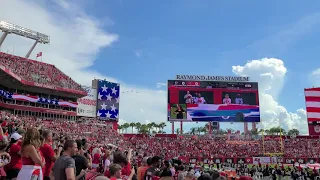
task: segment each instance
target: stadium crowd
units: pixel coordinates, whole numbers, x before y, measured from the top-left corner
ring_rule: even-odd
[[[53,65],[36,61],[13,55],[0,52],[0,65],[4,66],[5,68],[10,70],[24,80],[29,82],[38,83],[50,86],[54,86],[64,88],[83,91],[80,85],[74,81],[68,76],[58,69]]]
[[[247,141],[226,141],[226,138],[214,138],[186,137],[178,136],[178,138],[167,137],[139,136],[126,137],[116,131],[109,125],[94,119],[87,119],[80,122],[60,120],[41,119],[30,116],[17,117],[3,110],[0,114],[0,121],[2,128],[0,128],[0,174],[2,179],[51,179],[136,179],[140,180],[163,179],[176,179],[180,180],[187,179],[191,180],[196,179],[225,179],[226,175],[230,179],[248,179],[252,176],[256,177],[260,175],[276,177],[289,175],[294,179],[300,177],[316,178],[319,172],[314,169],[303,169],[299,167],[285,168],[283,166],[273,167],[257,165],[256,166],[210,162],[208,169],[202,164],[196,161],[191,167],[189,159],[196,156],[204,158],[213,157],[256,157],[263,156],[263,148],[269,151],[279,151],[280,141],[274,140],[267,140],[263,146],[261,140]],[[284,157],[312,157],[319,158],[320,139],[307,139],[293,138],[284,140]]]

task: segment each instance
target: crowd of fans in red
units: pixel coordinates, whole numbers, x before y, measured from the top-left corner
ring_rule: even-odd
[[[81,120],[81,122],[60,120],[54,120],[42,119],[29,116],[18,117],[4,111],[1,111],[0,116],[2,129],[0,143],[0,156],[1,152],[5,153],[6,147],[11,157],[11,162],[4,167],[5,171],[0,171],[3,174],[7,173],[11,177],[14,173],[16,176],[18,171],[11,172],[10,169],[21,169],[22,164],[32,164],[43,163],[42,166],[48,169],[54,168],[53,163],[59,156],[63,150],[67,151],[62,145],[72,139],[85,140],[86,144],[77,143],[79,151],[88,158],[87,168],[102,169],[102,172],[109,168],[111,162],[116,157],[112,157],[110,148],[115,148],[125,150],[130,150],[133,156],[129,161],[129,166],[122,166],[127,167],[124,173],[128,178],[131,174],[131,165],[141,165],[141,163],[146,163],[144,157],[151,157],[157,155],[166,159],[180,158],[188,162],[189,158],[198,157],[244,157],[263,156],[263,151],[272,152],[279,152],[281,149],[280,141],[272,139],[265,141],[264,147],[261,140],[243,141],[226,141],[226,138],[218,138],[204,139],[200,137],[187,137],[179,136],[176,138],[168,137],[138,136],[126,137],[114,130],[111,125],[102,122],[94,119]],[[316,158],[320,156],[320,146],[319,139],[306,139],[294,138],[283,140],[285,157],[312,157]],[[36,133],[33,129],[42,131],[42,148],[39,147],[42,154],[38,160],[32,158],[32,149],[23,150],[24,153],[20,154],[21,146],[23,146],[19,140],[24,136],[24,140],[30,138],[29,143],[33,144],[31,139],[36,137]],[[44,176],[48,177],[51,174],[43,168]],[[4,141],[10,142],[9,148]],[[104,167],[101,167],[101,158],[103,161]],[[77,170],[77,176],[83,172]],[[5,163],[5,161],[1,161],[0,164]],[[50,167],[46,165],[49,161]],[[41,160],[42,156],[45,160]],[[107,171],[107,175],[111,172]]]
[[[164,137],[140,136],[126,137],[114,130],[113,129],[111,124],[105,123],[94,119],[82,120],[81,122],[60,120],[51,121],[53,120],[36,118],[32,116],[17,117],[8,113],[2,112],[1,116],[10,121],[14,121],[16,126],[24,128],[33,127],[49,129],[58,136],[68,136],[74,139],[81,139],[85,138],[90,140],[90,144],[96,147],[101,147],[107,144],[112,144],[127,149],[132,148],[140,154],[149,155],[160,154],[170,158],[183,156],[191,158],[196,154],[204,157],[208,156],[219,157],[247,157],[262,156],[263,152],[276,153],[281,152],[281,142],[277,139],[265,140],[263,145],[262,140],[242,141],[226,141],[226,138],[214,138],[206,139],[199,137],[198,138],[190,137],[178,136],[178,138]],[[308,139],[292,138],[283,140],[284,149],[284,156],[295,158],[301,157],[316,158],[320,156],[320,139]]]
[[[38,83],[51,86],[54,86],[76,90],[83,90],[79,84],[74,81],[68,76],[58,69],[53,65],[36,61],[13,55],[0,52],[0,65],[1,65],[10,70],[24,80],[30,82]]]

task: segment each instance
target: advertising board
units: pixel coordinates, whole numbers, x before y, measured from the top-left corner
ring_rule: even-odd
[[[79,98],[77,101],[78,104],[77,109],[77,116],[92,117],[96,117],[96,113],[97,95],[97,90],[92,88],[88,88],[87,91],[88,95],[82,98]]]

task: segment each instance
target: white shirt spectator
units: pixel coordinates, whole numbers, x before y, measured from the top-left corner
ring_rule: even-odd
[[[191,94],[187,94],[184,96],[185,102],[186,104],[191,103],[192,103],[192,100],[193,98]]]
[[[195,101],[194,99],[195,102],[193,103],[198,104],[205,104],[206,102],[204,98],[202,97],[195,97]]]
[[[231,104],[231,99],[229,98],[224,98],[223,100],[223,104]]]
[[[104,166],[105,171],[108,170],[111,163],[109,159],[106,159],[104,165],[105,163],[105,168]]]

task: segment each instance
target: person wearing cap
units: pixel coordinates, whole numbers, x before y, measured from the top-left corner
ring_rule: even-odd
[[[22,136],[16,132],[10,136],[10,143],[6,150],[9,154],[11,156],[11,160],[10,163],[5,166],[5,168],[7,175],[7,179],[12,179],[17,177],[22,167],[21,154],[20,152],[21,148],[21,140]]]

